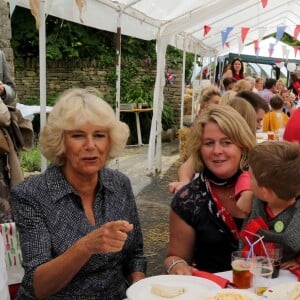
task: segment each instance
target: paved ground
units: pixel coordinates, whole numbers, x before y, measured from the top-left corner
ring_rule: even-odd
[[[147,176],[147,145],[140,147],[131,147],[127,148],[123,156],[119,158],[119,165],[118,169],[124,173],[130,178],[136,199],[144,235],[145,252],[148,258],[148,277],[165,273],[162,266],[168,241],[168,222],[169,206],[172,196],[168,191],[167,186],[169,182],[176,179],[177,169],[180,164],[179,155],[178,141],[162,144],[162,172],[155,176]],[[118,167],[114,162],[111,167]]]

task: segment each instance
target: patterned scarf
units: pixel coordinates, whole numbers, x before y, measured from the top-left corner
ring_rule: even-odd
[[[217,197],[214,196],[211,190],[210,183],[220,186],[224,186],[224,187],[233,185],[236,181],[239,176],[243,171],[239,170],[231,177],[227,179],[221,179],[217,177],[211,172],[206,168],[200,175],[201,188],[204,192],[203,195],[206,200],[208,204],[208,208],[211,215],[215,220],[217,225],[220,226],[223,231],[226,232],[236,241],[239,239],[239,231],[237,226],[233,218],[225,208]]]

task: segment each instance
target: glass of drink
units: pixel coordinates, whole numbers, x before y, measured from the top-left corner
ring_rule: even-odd
[[[264,248],[261,248],[259,252],[256,251],[256,254],[259,255],[265,256],[267,254],[271,260],[273,267],[273,269],[272,278],[276,278],[279,276],[280,266],[282,258],[282,247],[280,244],[271,242],[263,242]]]
[[[251,287],[252,283],[252,274],[250,271],[251,261],[251,257],[247,257],[249,256],[249,252],[247,251],[234,251],[231,256],[232,276],[232,282],[239,288],[243,289],[247,289]]]
[[[251,260],[251,264],[250,271],[253,275],[253,289],[256,294],[260,296],[267,290],[270,285],[270,279],[271,281],[273,271],[273,267],[271,259],[267,256],[253,256]]]

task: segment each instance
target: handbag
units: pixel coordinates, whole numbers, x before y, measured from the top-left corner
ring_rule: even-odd
[[[15,147],[17,151],[26,150],[30,149],[33,146],[34,136],[33,126],[31,121],[23,117],[23,116],[20,110],[15,107],[11,106],[7,106],[10,112],[11,118],[11,123],[9,127],[10,134],[12,138]]]
[[[7,139],[6,134],[3,130],[3,129],[0,128],[0,154],[8,154],[9,152],[9,145]]]

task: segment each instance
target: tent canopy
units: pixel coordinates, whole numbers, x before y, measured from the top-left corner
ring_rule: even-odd
[[[100,29],[115,32],[120,24],[123,34],[147,40],[157,39],[161,37],[169,37],[170,39],[168,43],[181,49],[196,53],[214,53],[220,55],[240,47],[241,35],[242,28],[249,28],[248,33],[245,37],[244,43],[246,44],[262,38],[268,35],[282,30],[294,36],[295,27],[299,21],[298,14],[300,10],[300,1],[290,0],[246,0],[242,1],[230,0],[215,0],[211,1],[203,0],[163,0],[84,0],[45,0],[46,4],[46,13],[57,17]],[[17,0],[17,5],[29,8],[31,3],[38,0]],[[204,35],[204,26],[211,29]],[[80,2],[83,7],[79,11]],[[11,4],[16,1],[10,0]],[[267,4],[263,8],[263,3]],[[184,43],[185,39],[189,42]]]

